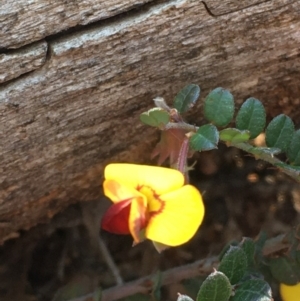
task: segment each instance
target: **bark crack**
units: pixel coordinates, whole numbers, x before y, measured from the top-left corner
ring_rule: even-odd
[[[208,14],[213,17],[217,17],[218,16],[212,13],[212,12],[205,1],[201,1],[203,4]]]
[[[203,4],[206,10],[210,16],[214,17],[218,17],[227,15],[233,13],[246,9],[259,5],[260,5],[267,2],[274,1],[272,0],[266,0],[261,2],[250,4],[252,5],[247,5],[241,8],[233,10],[223,13],[217,14],[213,12],[213,8],[212,10],[207,3],[207,1],[201,1]]]

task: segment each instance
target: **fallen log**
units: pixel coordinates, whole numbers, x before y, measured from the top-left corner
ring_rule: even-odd
[[[51,9],[52,17],[61,18],[62,22],[53,25],[50,19],[43,20],[43,26],[39,26],[35,19],[23,21],[17,27],[17,31],[13,33],[15,18],[9,7],[5,7],[2,22],[7,31],[2,31],[0,36],[2,51],[8,61],[9,57],[20,53],[19,59],[11,60],[11,75],[0,86],[0,171],[0,242],[17,235],[19,229],[28,229],[39,223],[44,222],[73,202],[95,200],[101,196],[101,179],[105,164],[113,161],[142,162],[148,161],[157,136],[156,132],[139,123],[139,114],[152,106],[152,98],[161,95],[169,102],[186,83],[198,83],[201,87],[203,96],[218,85],[230,89],[239,104],[250,95],[260,99],[266,106],[270,117],[282,112],[288,114],[299,124],[300,111],[295,109],[299,102],[300,55],[300,4],[293,0],[251,1],[243,6],[240,1],[225,1],[221,6],[215,1],[174,0],[170,1],[140,1],[141,8],[123,13],[135,6],[134,1],[126,1],[127,6],[119,7],[125,1],[112,1],[104,17],[89,17],[89,13],[83,15],[82,9],[75,10],[61,4]],[[37,41],[48,48],[35,68],[26,68],[24,72],[12,72],[20,67],[20,61],[26,54],[21,45],[28,45]],[[201,101],[189,119],[198,123],[202,122]],[[28,13],[27,9],[18,11],[18,20],[23,20]],[[79,24],[85,25],[70,31],[63,31]],[[27,5],[25,0],[18,0],[15,5]],[[102,12],[100,1],[92,1]],[[71,14],[73,18],[62,18],[61,14]],[[20,29],[20,39],[15,36]],[[111,17],[103,22],[99,19]],[[7,48],[18,48],[12,52]]]

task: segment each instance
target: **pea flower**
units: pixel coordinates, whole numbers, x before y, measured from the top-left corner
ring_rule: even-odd
[[[295,285],[288,285],[281,283],[280,284],[280,294],[282,298],[283,301],[299,301],[300,299],[300,283],[299,283]]]
[[[114,203],[108,210],[103,217],[102,222],[102,228],[110,232],[117,234],[131,234],[136,244],[146,239],[152,240],[155,246],[159,251],[163,249],[161,246],[178,246],[190,240],[196,232],[202,221],[204,216],[204,207],[201,195],[197,189],[191,185],[184,185],[184,177],[182,173],[177,170],[168,168],[153,166],[119,163],[121,164],[109,164],[105,169],[105,180],[103,184],[104,194]]]

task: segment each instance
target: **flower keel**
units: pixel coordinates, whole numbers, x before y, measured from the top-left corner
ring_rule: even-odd
[[[130,234],[130,231],[128,222],[130,211],[131,205],[130,207],[131,201],[131,199],[128,199],[113,205],[109,208],[105,214],[102,219],[101,227],[105,230],[112,233],[117,234]]]

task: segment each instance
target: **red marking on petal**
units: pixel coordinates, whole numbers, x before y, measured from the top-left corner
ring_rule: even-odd
[[[120,202],[113,205],[107,210],[102,219],[101,223],[101,227],[105,230],[112,233],[117,234],[130,234],[129,225],[129,219],[131,200],[133,199],[129,199]]]
[[[145,239],[143,229],[145,229],[147,225],[148,221],[148,216],[147,203],[146,203],[144,198],[137,198],[132,202],[131,206],[130,217],[130,231],[134,239],[135,243],[139,243]]]
[[[158,210],[154,211],[151,211],[150,214],[150,218],[151,218],[157,215],[158,214],[162,213],[164,209],[165,205],[165,202],[163,201],[159,198],[157,198],[157,202],[158,200],[161,206]]]
[[[143,194],[144,194],[142,190],[143,189],[145,188],[149,190],[153,196],[154,198],[159,199],[159,194],[157,194],[155,190],[151,187],[147,185],[141,185],[139,184],[135,189]],[[146,195],[146,197],[150,197],[148,196]]]
[[[144,205],[139,205],[138,208],[138,218],[134,220],[134,229],[136,229],[136,231],[140,231],[146,227],[148,221],[147,216],[147,209],[142,206]]]
[[[165,206],[165,204],[163,200],[161,199],[159,194],[157,194],[155,190],[151,187],[147,185],[138,185],[136,188],[136,190],[140,191],[142,193],[146,196],[148,200],[148,204],[152,202],[153,202],[153,199],[157,201],[159,204],[159,209],[153,210],[152,206],[150,205],[151,206],[148,205],[148,217],[144,219],[146,220],[144,222],[145,226],[143,227],[146,227],[148,219],[151,217],[156,215],[162,212]],[[150,196],[149,193],[145,193],[148,191],[150,192]],[[146,189],[144,192],[143,189]]]

